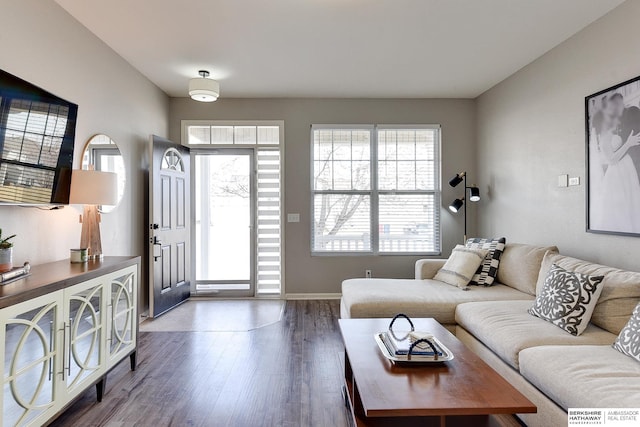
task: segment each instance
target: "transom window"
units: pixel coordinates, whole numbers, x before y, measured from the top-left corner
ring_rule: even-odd
[[[237,125],[226,125],[193,124],[187,127],[187,139],[190,145],[210,144],[219,145],[278,145],[280,142],[280,126],[268,125],[249,125],[245,124]]]
[[[313,195],[312,252],[316,254],[349,253],[397,253],[440,254],[440,249],[440,127],[436,125],[394,126],[372,125],[358,126],[312,125],[312,191]]]

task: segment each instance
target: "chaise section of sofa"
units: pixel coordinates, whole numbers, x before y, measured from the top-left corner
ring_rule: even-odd
[[[488,288],[480,287],[472,287],[466,291],[444,283],[430,279],[421,280],[409,279],[352,279],[342,282],[341,318],[363,318],[392,317],[400,312],[412,317],[432,317],[445,326],[455,325],[455,311],[458,304],[474,301],[488,301],[533,299],[533,297],[510,287],[503,285],[496,285]]]
[[[455,329],[455,310],[458,305],[475,301],[494,301],[533,300],[535,296],[535,286],[543,257],[548,252],[557,253],[557,247],[541,247],[516,243],[507,244],[501,260],[498,272],[498,283],[490,287],[478,286],[470,286],[466,291],[433,279],[437,272],[444,264],[446,260],[420,260],[415,263],[415,279],[350,279],[342,282],[341,318],[363,318],[392,317],[396,314],[403,313],[411,317],[431,317],[451,330]]]

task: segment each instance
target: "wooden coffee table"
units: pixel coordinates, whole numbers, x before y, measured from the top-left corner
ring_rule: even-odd
[[[395,365],[384,357],[374,339],[376,333],[387,330],[391,319],[340,319],[339,324],[345,347],[345,400],[350,409],[355,426],[490,426],[490,415],[499,414],[535,413],[538,408],[434,319],[422,319],[412,319],[416,330],[430,332],[442,342],[455,356],[454,360],[437,365],[405,366]],[[397,319],[393,330],[409,329],[402,326],[403,319]]]

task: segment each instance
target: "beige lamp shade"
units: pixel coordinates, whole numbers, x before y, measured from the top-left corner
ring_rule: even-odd
[[[78,170],[73,170],[72,175],[70,195],[70,204],[99,205],[117,205],[118,199],[117,174],[110,172],[106,172],[91,170]]]

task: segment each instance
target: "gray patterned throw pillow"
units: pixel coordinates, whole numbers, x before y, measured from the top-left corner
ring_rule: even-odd
[[[469,284],[470,285],[492,286],[494,283],[497,276],[500,260],[505,248],[506,242],[506,238],[501,238],[492,239],[480,238],[471,238],[466,241],[465,246],[472,249],[484,249],[489,251],[482,263],[477,270]]]
[[[581,334],[587,327],[602,290],[601,284],[605,276],[589,276],[584,274],[568,271],[557,265],[553,264],[545,280],[543,289],[534,302],[533,306],[527,311],[531,314],[548,321],[576,336]]]
[[[626,325],[621,331],[613,345],[613,348],[620,352],[637,360],[640,362],[640,303],[635,308],[633,313],[630,319]]]

